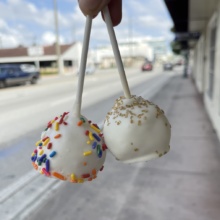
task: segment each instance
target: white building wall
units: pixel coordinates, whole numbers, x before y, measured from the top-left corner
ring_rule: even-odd
[[[204,87],[205,78],[204,76],[205,72],[204,70],[205,54],[205,43],[204,36],[201,36],[196,46],[194,53],[194,67],[193,73],[197,88],[200,93],[204,93],[205,88]]]
[[[147,43],[143,43],[139,42],[141,43],[135,43],[131,45],[123,43],[124,44],[119,44],[119,48],[122,58],[131,57],[141,57],[146,58],[151,61],[153,60],[153,55],[154,57],[153,50]],[[100,63],[101,63],[104,58],[108,57],[109,58],[113,58],[114,60],[114,55],[111,46],[106,46],[106,47],[94,49],[92,53],[95,61],[93,62]]]
[[[77,42],[72,45],[74,46],[71,46],[63,55],[62,53],[61,59],[64,60],[70,60],[72,61],[74,66],[78,69],[80,62],[82,47],[82,46],[81,42]]]
[[[203,62],[202,66],[204,70],[204,85],[205,89],[204,96],[204,103],[210,118],[216,131],[219,138],[220,140],[220,61],[219,63],[220,57],[220,2],[218,2],[216,8],[216,12],[211,16],[210,20],[206,29],[205,48],[205,61],[207,62]],[[211,98],[209,94],[210,78],[210,64],[211,60],[210,53],[211,31],[212,28],[215,22],[215,20],[217,25],[216,40],[215,64],[214,69],[213,93],[213,95]],[[201,52],[201,49],[198,51]]]

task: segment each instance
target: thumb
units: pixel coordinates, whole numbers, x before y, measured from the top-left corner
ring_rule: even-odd
[[[107,4],[111,1],[109,0],[78,0],[79,6],[81,10],[85,16],[88,15],[89,15],[93,17],[95,17]]]

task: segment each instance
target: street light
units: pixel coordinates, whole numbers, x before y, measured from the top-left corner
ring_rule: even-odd
[[[56,0],[52,1],[54,2],[54,16],[55,24],[56,40],[56,48],[57,60],[58,74],[61,74],[62,72],[62,70],[61,65],[62,65],[61,61],[60,52],[59,37],[59,33],[58,20],[57,5],[57,1]]]

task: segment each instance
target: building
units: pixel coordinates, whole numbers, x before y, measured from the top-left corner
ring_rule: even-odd
[[[46,46],[38,46],[24,47],[20,46],[16,48],[14,48],[0,49],[0,64],[8,64],[17,63],[15,64],[24,63],[35,64],[39,69],[44,70],[49,69],[50,71],[54,69],[56,69],[57,63],[56,47],[55,44],[54,45]],[[60,45],[60,54],[61,52],[60,60],[61,60],[60,64],[61,64],[60,68],[62,73],[74,71],[78,69],[82,47],[81,43],[77,42],[75,43],[63,45]]]
[[[190,51],[190,57],[192,68],[192,76],[195,82],[196,87],[203,97],[205,106],[209,116],[220,140],[220,61],[220,1],[216,0],[164,0],[170,13],[174,23],[174,27],[176,34],[176,40],[178,40],[182,46],[182,51]]]
[[[127,42],[129,41],[118,42],[118,44],[122,60],[125,66],[131,66],[138,65],[142,64],[145,60],[153,61],[154,57],[153,50],[146,42],[137,41]],[[105,45],[107,46],[102,46],[92,50],[90,55],[89,53],[89,55],[95,64],[101,68],[107,68],[115,66],[115,60],[113,52],[112,47],[111,45]]]

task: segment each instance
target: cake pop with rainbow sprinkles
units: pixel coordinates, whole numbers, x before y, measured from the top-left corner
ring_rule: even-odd
[[[81,109],[82,97],[85,73],[85,69],[88,49],[89,39],[91,28],[92,18],[87,15],[84,39],[82,50],[77,91],[76,92],[76,100],[72,111],[64,113],[58,117],[56,117],[48,123],[44,132],[42,132],[41,138],[36,144],[36,148],[31,156],[31,160],[34,167],[37,170],[42,174],[48,177],[53,177],[61,180],[65,180],[74,183],[82,183],[86,181],[91,181],[97,177],[98,172],[103,170],[106,153],[106,145],[105,145],[102,133],[98,126],[90,121],[84,116],[81,113]]]

